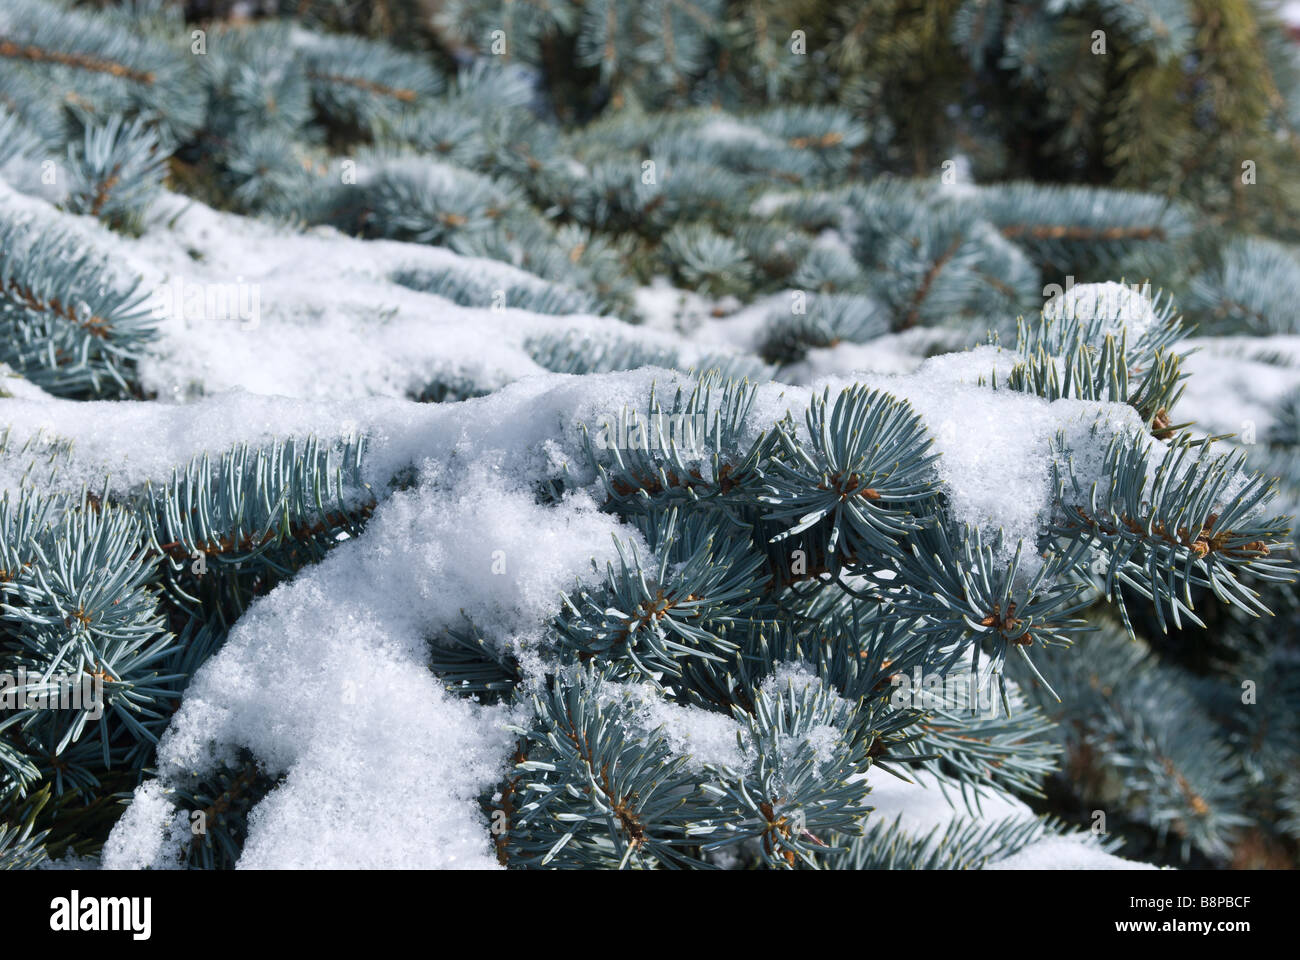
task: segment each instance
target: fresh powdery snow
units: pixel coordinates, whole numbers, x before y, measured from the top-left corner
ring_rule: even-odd
[[[523,344],[543,332],[566,331],[682,351],[684,363],[719,351],[714,345],[696,350],[663,332],[601,317],[550,317],[515,309],[471,309],[397,284],[388,278],[402,271],[437,271],[453,267],[494,285],[538,283],[537,279],[500,262],[462,258],[445,249],[393,241],[356,241],[324,226],[303,232],[215,211],[179,195],[165,194],[150,210],[150,228],[138,239],[125,238],[99,227],[93,219],[60,214],[42,200],[19,194],[0,180],[0,208],[29,217],[39,229],[57,224],[112,258],[124,280],[138,276],[158,325],[160,341],[140,371],[143,387],[174,401],[234,389],[317,400],[411,395],[433,381],[469,380],[485,391],[541,370]]]
[[[251,605],[218,653],[195,675],[157,753],[157,778],[142,785],[105,846],[101,863],[112,868],[169,867],[190,834],[184,815],[165,795],[246,749],[283,782],[254,808],[241,867],[488,867],[497,864],[477,797],[501,779],[518,715],[448,695],[427,666],[427,638],[470,617],[486,634],[509,644],[527,669],[561,592],[597,576],[592,569],[616,558],[614,534],[634,537],[582,490],[551,506],[537,503],[534,484],[582,462],[582,426],[605,423],[627,404],[644,410],[653,385],[661,396],[689,375],[661,369],[577,377],[543,372],[524,347],[530,335],[571,330],[675,349],[685,361],[750,345],[727,340],[727,331],[757,333],[761,306],[736,319],[651,320],[640,328],[602,317],[562,317],[462,307],[389,281],[397,268],[456,268],[499,282],[532,282],[507,266],[418,245],[353,239],[326,228],[300,232],[220,213],[170,194],[158,201],[141,238],[118,236],[0,183],[0,208],[73,231],[142,283],[158,305],[159,340],[143,374],[159,401],[69,403],[6,375],[3,422],[11,443],[72,444],[50,485],[128,490],[163,479],[192,457],[286,436],[368,437],[367,477],[377,491],[403,467],[413,470],[414,484],[381,500],[365,530]],[[980,382],[1009,364],[1009,352],[993,347],[919,360],[925,342],[916,334],[824,350],[795,372],[804,383],[759,385],[748,426],[758,432],[788,413],[800,422],[812,397],[859,381],[907,399],[935,437],[940,479],[958,517],[1009,539],[1033,538],[1049,504],[1049,445],[1062,429],[1095,453],[1113,435],[1142,429],[1128,406],[1061,401],[990,390]],[[737,724],[729,718],[678,707],[630,687],[647,724],[663,725],[674,746],[697,763],[740,763]],[[909,785],[875,769],[869,773],[882,822],[905,810],[905,829],[923,831],[954,816],[990,816],[963,808],[922,776]],[[1072,838],[1033,843],[1002,866],[1131,867]],[[183,305],[189,286],[233,282],[251,309],[225,317],[190,316]],[[436,376],[465,377],[490,395],[458,403],[420,404],[404,398]],[[641,299],[677,313],[687,300],[660,285]],[[9,459],[0,471],[0,489],[15,490],[25,465]],[[1020,802],[994,794],[984,804],[1028,815]]]
[[[969,808],[959,801],[951,803],[932,773],[922,772],[913,775],[911,782],[880,774],[873,775],[871,795],[874,811],[867,821],[867,830],[895,828],[910,838],[922,838],[934,831],[938,836],[952,824],[961,825],[975,819],[984,822],[1016,822],[1032,820],[1035,816],[1031,809],[1019,799],[1003,794],[990,793],[980,799],[977,807]],[[1157,869],[1152,865],[1126,860],[1087,842],[1086,834],[1060,836],[1047,835],[1026,845],[1015,853],[988,863],[984,869]]]
[[[930,429],[939,457],[936,466],[954,516],[988,533],[1003,532],[1003,553],[1009,556],[1021,540],[1032,545],[1051,505],[1050,451],[1053,440],[1063,432],[1072,451],[1075,474],[1085,482],[1099,480],[1105,446],[1116,435],[1139,437],[1145,433],[1140,416],[1130,405],[1062,399],[1054,401],[1010,391],[991,391],[985,384],[995,370],[1002,379],[1014,361],[1014,353],[995,346],[982,346],[967,351],[936,356],[922,362],[912,374],[861,374],[851,377],[835,376],[816,381],[814,389],[830,388],[833,394],[857,381],[907,400]],[[1024,562],[1031,562],[1038,556],[1030,549]]]
[[[1300,391],[1300,335],[1278,335],[1267,338],[1245,337],[1189,338],[1182,346],[1193,350],[1184,367],[1190,374],[1187,391],[1176,407],[1177,419],[1194,421],[1201,432],[1208,434],[1235,434],[1245,438],[1246,443],[1265,442],[1285,398]]]
[[[1075,285],[1047,302],[1042,313],[1048,320],[1073,319],[1098,322],[1098,336],[1127,334],[1129,344],[1137,343],[1151,330],[1158,317],[1148,291],[1115,282]]]
[[[485,867],[496,863],[475,797],[496,782],[512,743],[505,708],[480,706],[446,693],[427,667],[426,636],[435,628],[455,623],[462,609],[476,613],[485,629],[527,640],[552,610],[557,593],[590,571],[588,556],[613,559],[612,519],[580,497],[546,512],[489,466],[480,465],[443,487],[434,480],[387,500],[361,539],[339,545],[325,560],[255,604],[233,629],[224,647],[195,677],[158,751],[160,782],[182,785],[193,771],[209,769],[232,749],[247,748],[285,782],[255,809],[240,867]],[[152,802],[129,808],[104,850],[105,867],[161,866],[175,857],[177,813],[168,805]],[[506,557],[505,576],[490,575],[494,550]]]

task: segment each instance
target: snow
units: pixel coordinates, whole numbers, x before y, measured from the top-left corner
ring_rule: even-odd
[[[141,370],[143,386],[161,398],[182,401],[198,395],[239,389],[316,400],[415,395],[432,382],[466,380],[486,391],[542,370],[524,347],[529,338],[556,330],[556,318],[514,309],[464,308],[434,295],[406,288],[388,280],[397,271],[460,268],[485,281],[502,285],[537,283],[536,278],[499,262],[460,257],[444,249],[408,243],[351,239],[326,226],[302,232],[213,210],[175,194],[165,194],[150,211],[149,227],[138,240],[113,234],[89,219],[59,214],[43,201],[22,195],[0,181],[0,213],[30,217],[39,227],[58,223],[113,259],[123,277],[140,276],[156,317],[160,342]],[[633,327],[612,317],[564,317],[563,329],[679,351],[686,364],[712,353],[736,351],[715,343],[699,349],[655,329]],[[219,303],[224,295],[226,303],[257,305],[255,317],[229,307],[215,316],[187,304]]]
[[[678,705],[666,700],[649,683],[635,684],[605,684],[602,689],[605,701],[616,701],[627,716],[630,732],[643,735],[650,731],[659,730],[666,739],[673,753],[687,758],[686,769],[698,774],[708,766],[743,768],[748,761],[738,739],[740,725],[731,716],[697,707]]]
[[[824,694],[828,713],[850,714],[852,706],[832,690],[803,662],[784,662],[775,664],[772,673],[761,682],[760,690],[771,701],[794,699]],[[796,734],[787,732],[779,735],[779,751],[782,756],[792,758],[807,754],[817,763],[820,770],[833,761],[842,747],[842,733],[831,724],[818,724]]]
[[[899,819],[900,828],[914,835],[923,835],[936,826],[945,826],[955,818],[970,816],[973,812],[955,804],[932,774],[922,771],[910,773],[911,783],[878,768],[867,775],[871,788],[870,801],[874,809],[867,822],[869,828]],[[980,801],[979,813],[987,820],[1016,819],[1032,819],[1033,813],[1022,801],[998,792],[986,791]]]
[[[640,316],[645,327],[659,330],[672,331],[685,334],[697,330],[714,316],[715,311],[724,310],[729,313],[735,310],[739,303],[729,297],[725,305],[694,292],[673,287],[667,277],[653,277],[649,285],[637,288],[634,295],[636,313]]]
[[[811,348],[803,359],[782,370],[782,378],[790,383],[805,384],[831,377],[848,377],[858,373],[893,374],[913,373],[928,355],[962,350],[973,345],[974,337],[967,332],[948,328],[927,328],[918,326],[905,331],[883,335],[864,343],[841,342],[831,347]]]
[[[1020,800],[998,792],[984,791],[976,811],[953,803],[932,774],[919,772],[912,775],[912,783],[881,771],[870,773],[872,813],[865,822],[868,831],[892,826],[897,818],[900,831],[915,838],[924,836],[937,827],[940,833],[951,823],[975,819],[991,822],[1006,820],[1025,821],[1034,819],[1034,812]],[[1156,869],[1151,865],[1132,861],[1116,856],[1089,844],[1087,834],[1040,837],[1006,858],[987,864],[984,869],[997,870],[1020,869],[1094,869],[1111,870]]]
[[[1044,837],[1005,858],[986,865],[984,869],[993,870],[1150,870],[1157,869],[1154,865],[1132,861],[1110,854],[1096,847],[1090,846],[1068,838],[1054,837]]]
[[[236,444],[259,444],[290,435],[340,439],[361,433],[372,439],[367,465],[376,481],[386,480],[393,469],[409,460],[410,450],[396,447],[387,455],[389,441],[425,424],[439,408],[377,397],[359,401],[322,401],[309,403],[294,399],[233,391],[217,397],[205,397],[186,405],[105,401],[80,402],[51,398],[43,400],[25,396],[4,401],[4,422],[12,448],[41,437],[71,441],[72,451],[48,486],[73,491],[85,486],[99,490],[107,477],[111,492],[125,492],[149,482],[160,483],[177,467],[202,454],[218,455]],[[3,457],[0,461],[0,490],[16,490],[28,461]]]
[[[512,639],[530,634],[552,613],[559,591],[591,574],[589,559],[613,560],[612,519],[584,498],[570,498],[557,507],[543,507],[488,466],[466,471],[428,470],[416,489],[393,495],[380,506],[363,537],[338,545],[324,560],[257,602],[233,629],[224,648],[197,673],[158,750],[159,784],[179,787],[193,774],[213,770],[240,747],[250,750],[281,783],[256,809],[239,867],[485,868],[495,863],[476,798],[503,777],[512,741],[507,708],[484,706],[447,694],[428,668],[428,638],[467,614],[487,633]],[[171,811],[148,793],[115,827],[103,861],[107,868],[169,865],[176,857]],[[505,557],[505,573],[492,573],[497,555]]]
[[[237,443],[258,443],[289,434],[341,438],[361,433],[371,438],[368,481],[379,486],[401,467],[439,450],[444,458],[472,446],[479,462],[498,455],[535,474],[539,459],[549,455],[555,467],[580,460],[578,425],[616,421],[623,404],[643,410],[656,379],[661,393],[685,376],[649,367],[640,371],[577,378],[560,375],[529,376],[494,395],[455,405],[413,404],[377,396],[361,401],[304,401],[236,392],[183,405],[14,399],[5,403],[12,441],[21,443],[40,434],[72,440],[75,454],[59,474],[68,489],[101,485],[106,474],[114,491],[165,480],[172,468],[202,453],[218,453]],[[857,381],[907,400],[929,428],[940,456],[935,468],[957,518],[989,532],[1004,530],[1008,553],[1021,538],[1033,541],[1051,506],[1049,445],[1062,429],[1072,436],[1081,477],[1100,464],[1100,453],[1111,436],[1142,431],[1138,415],[1126,405],[1043,399],[979,386],[976,381],[1007,361],[1007,352],[993,346],[930,359],[906,376],[870,374],[818,380],[811,389],[771,383],[759,387],[748,425],[755,434],[789,413],[800,421],[812,396],[829,385],[833,394]],[[0,484],[16,487],[27,463],[0,461]],[[543,454],[541,441],[567,439],[567,444]],[[1094,437],[1087,434],[1096,423],[1104,427]]]
[[[1052,401],[1014,391],[994,391],[983,385],[996,370],[1000,380],[1016,359],[1013,352],[994,346],[982,346],[969,351],[937,356],[923,361],[913,373],[900,375],[865,374],[820,379],[813,384],[814,391],[830,387],[832,393],[857,382],[907,400],[928,427],[940,457],[935,466],[955,519],[971,524],[987,534],[1003,533],[1002,556],[1008,560],[1021,540],[1030,546],[1021,564],[1036,563],[1035,537],[1046,525],[1052,506],[1050,447],[1059,434],[1066,433],[1079,481],[1099,480],[1105,448],[1115,436],[1140,437],[1145,433],[1140,416],[1129,405],[1064,399]]]
[[[1189,338],[1178,345],[1179,352],[1192,351],[1183,368],[1190,374],[1184,394],[1172,411],[1177,422],[1194,422],[1199,434],[1238,434],[1247,443],[1252,434],[1262,443],[1275,422],[1281,399],[1300,389],[1300,336],[1271,336],[1265,340],[1241,337]]]
[[[0,398],[13,397],[24,399],[49,399],[48,395],[42,389],[31,383],[14,371],[6,364],[0,362]]]
[[[732,146],[749,146],[757,148],[779,145],[780,141],[758,128],[729,117],[720,116],[711,118],[693,133],[702,140],[726,144]]]
[[[1135,344],[1151,330],[1157,319],[1155,308],[1151,299],[1149,287],[1142,285],[1131,286],[1114,282],[1073,285],[1045,305],[1042,315],[1049,320],[1070,319],[1098,322],[1098,336],[1127,334],[1128,344]]]

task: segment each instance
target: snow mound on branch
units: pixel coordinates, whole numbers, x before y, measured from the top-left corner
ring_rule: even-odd
[[[1245,444],[1264,443],[1286,396],[1300,390],[1300,335],[1280,335],[1266,338],[1229,337],[1191,338],[1182,342],[1178,348],[1194,350],[1185,362],[1184,368],[1189,374],[1184,395],[1174,409],[1176,422],[1193,421],[1200,434],[1237,434]]]
[[[1126,332],[1129,344],[1136,344],[1157,322],[1156,310],[1147,290],[1133,288],[1121,283],[1105,282],[1075,285],[1050,300],[1044,307],[1043,314],[1047,320],[1074,319],[1085,321],[1099,321],[1099,336],[1113,335],[1117,337]]]
[[[932,775],[925,772],[912,773],[913,783],[881,772],[872,774],[870,799],[874,809],[866,821],[867,831],[886,828],[898,819],[899,830],[913,838],[924,837],[935,828],[940,833],[953,823],[974,819],[990,822],[1003,820],[1028,821],[1035,818],[1033,811],[1020,800],[999,792],[986,791],[981,794],[977,811],[955,804]],[[1153,865],[1128,860],[1106,852],[1091,844],[1086,833],[1062,836],[1042,836],[1006,858],[987,864],[984,869],[996,870],[1019,869],[1098,869],[1111,870],[1156,869]]]
[[[985,533],[1003,532],[1003,553],[1009,557],[1022,539],[1028,547],[1021,562],[1032,565],[1037,555],[1033,549],[1038,532],[1045,526],[1052,506],[1051,444],[1064,433],[1077,476],[1084,485],[1100,481],[1106,445],[1117,436],[1141,437],[1146,433],[1139,414],[1127,404],[1064,399],[1049,401],[1032,395],[1006,390],[993,391],[986,384],[994,370],[1001,380],[1015,361],[1016,353],[994,346],[983,346],[965,352],[936,356],[922,362],[914,373],[898,375],[862,374],[850,378],[832,377],[814,382],[815,391],[829,387],[833,394],[858,382],[908,401],[928,428],[940,457],[935,467],[955,518],[979,528]]]
[[[701,708],[676,704],[667,700],[649,683],[603,684],[600,695],[603,702],[623,709],[629,731],[639,736],[657,729],[664,736],[674,754],[687,757],[686,769],[697,774],[708,765],[743,768],[748,760],[737,738],[740,726],[733,717]]]
[[[363,435],[368,438],[366,466],[368,481],[382,483],[414,456],[410,440],[434,418],[438,407],[379,397],[344,402],[323,400],[310,403],[294,399],[233,391],[217,397],[205,397],[185,405],[102,401],[79,402],[54,398],[36,399],[24,393],[3,401],[3,424],[8,429],[10,447],[42,441],[71,443],[70,456],[57,462],[57,473],[43,482],[44,488],[75,492],[84,486],[99,492],[107,479],[109,492],[123,494],[151,482],[158,485],[191,459],[206,454],[216,457],[238,444],[258,445],[289,436],[341,439]],[[0,457],[0,492],[17,490],[30,461],[24,458]]]
[[[142,385],[163,400],[184,401],[200,395],[232,390],[323,400],[380,396],[413,397],[433,383],[467,383],[484,393],[524,376],[545,372],[525,349],[527,341],[542,334],[565,331],[652,348],[678,350],[684,365],[737,348],[715,342],[700,347],[664,331],[635,327],[612,317],[543,315],[512,308],[465,307],[391,281],[395,273],[455,270],[496,288],[542,285],[538,278],[497,261],[464,257],[440,248],[394,241],[353,239],[325,226],[303,232],[214,210],[180,195],[164,194],[150,210],[147,227],[138,239],[112,233],[90,218],[62,214],[40,199],[20,194],[0,180],[0,212],[30,219],[39,229],[65,229],[108,257],[124,283],[139,276],[160,336],[140,368]]]
[[[1073,839],[1060,837],[1044,837],[1028,845],[1010,856],[986,865],[983,869],[992,870],[1152,870],[1157,869],[1154,865],[1127,860]]]
[[[512,742],[507,708],[478,705],[445,692],[428,668],[428,639],[469,611],[486,631],[509,638],[530,638],[553,611],[560,591],[591,573],[589,559],[613,560],[613,519],[584,497],[571,497],[558,507],[544,507],[486,466],[451,475],[433,468],[415,490],[395,494],[380,506],[367,530],[253,605],[234,627],[224,647],[195,675],[159,749],[157,763],[161,787],[182,786],[193,773],[212,771],[243,747],[282,781],[254,810],[240,868],[361,867],[416,868],[487,867],[495,863],[476,798],[501,778]],[[110,868],[172,865],[180,855],[173,829],[175,810],[145,793],[150,802],[132,806],[115,828],[102,860]]]
[[[50,398],[48,394],[39,387],[31,383],[18,373],[14,372],[8,364],[0,363],[0,398],[14,397],[24,399],[46,400]]]

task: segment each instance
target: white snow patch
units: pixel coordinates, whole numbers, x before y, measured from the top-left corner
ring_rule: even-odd
[[[698,772],[710,765],[741,769],[747,762],[737,737],[740,726],[733,717],[702,708],[675,704],[667,700],[650,683],[638,684],[604,684],[602,691],[606,699],[617,698],[620,705],[632,719],[632,733],[639,735],[658,729],[667,740],[674,754],[687,757],[687,770]]]
[[[157,763],[162,788],[178,786],[246,749],[280,782],[254,809],[240,867],[482,868],[495,864],[476,797],[503,776],[512,739],[507,708],[484,706],[448,695],[428,668],[428,639],[466,613],[485,631],[509,639],[535,636],[564,588],[591,574],[590,559],[612,560],[614,520],[580,496],[553,507],[538,506],[529,491],[480,466],[455,476],[434,468],[416,489],[394,495],[380,505],[366,531],[254,604],[235,626],[223,648],[195,675],[159,749]],[[155,783],[137,791],[143,803],[116,825],[103,861],[106,868],[171,864],[179,851]],[[496,559],[505,559],[505,574],[493,573]]]
[[[940,833],[955,821],[970,819],[975,811],[954,805],[933,775],[925,772],[912,773],[913,782],[908,782],[879,770],[868,776],[872,787],[870,797],[874,810],[866,819],[866,830],[883,829],[893,824],[897,817],[900,830],[914,838],[924,836],[936,828]],[[1131,861],[1115,856],[1086,843],[1086,835],[1079,834],[1061,837],[1051,836],[1038,839],[1004,860],[986,865],[985,869],[1155,869],[1152,865]],[[977,813],[979,820],[989,822],[1002,820],[1025,821],[1034,819],[1033,811],[1020,800],[999,792],[988,790],[982,792]]]
[[[1190,338],[1178,344],[1178,351],[1194,350],[1184,362],[1183,370],[1191,375],[1184,381],[1185,391],[1171,412],[1178,423],[1194,421],[1196,432],[1203,434],[1235,434],[1248,440],[1253,432],[1256,442],[1263,443],[1275,422],[1281,401],[1287,394],[1300,390],[1300,335],[1263,338],[1234,337]]]
[[[435,381],[467,381],[486,391],[543,371],[524,347],[529,338],[559,330],[678,350],[685,364],[717,352],[734,353],[736,348],[712,343],[706,351],[657,329],[633,326],[611,317],[541,315],[522,310],[463,307],[431,294],[409,289],[388,279],[399,270],[459,270],[496,285],[539,284],[538,278],[500,262],[459,256],[445,249],[395,241],[353,239],[325,226],[302,231],[220,212],[178,195],[165,194],[154,203],[145,233],[137,239],[114,234],[87,217],[70,217],[0,181],[0,211],[29,218],[39,228],[62,227],[111,258],[114,271],[124,283],[138,276],[160,336],[140,368],[142,385],[162,399],[178,401],[233,389],[318,400],[414,395]]]
[[[1093,283],[1074,285],[1048,302],[1043,309],[1044,318],[1051,320],[1066,318],[1087,321],[1099,321],[1099,336],[1127,334],[1127,343],[1134,345],[1153,328],[1157,319],[1153,302],[1144,289],[1135,289],[1125,284],[1109,281],[1102,283]]]
[[[1009,556],[1022,539],[1028,548],[1022,560],[1033,564],[1035,538],[1047,521],[1052,505],[1050,445],[1064,430],[1080,480],[1098,479],[1107,443],[1117,435],[1144,436],[1144,428],[1137,411],[1125,404],[1062,399],[1050,402],[1037,396],[978,385],[997,369],[1000,381],[1016,359],[1015,353],[993,345],[936,357],[924,361],[913,374],[824,378],[812,384],[817,392],[830,386],[832,394],[856,381],[907,400],[929,429],[940,457],[935,466],[955,518],[978,527],[986,534],[1003,531],[1003,552]]]
[[[986,865],[986,870],[1156,870],[1156,866],[1116,856],[1098,848],[1067,837],[1044,837],[1005,858]]]

